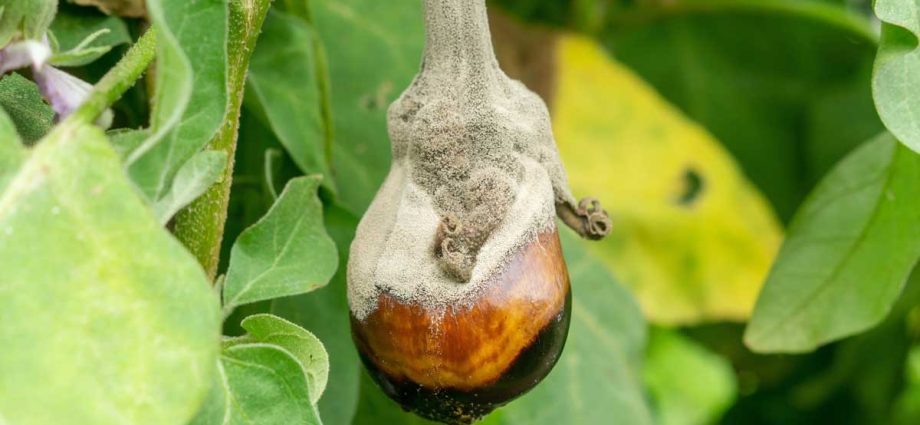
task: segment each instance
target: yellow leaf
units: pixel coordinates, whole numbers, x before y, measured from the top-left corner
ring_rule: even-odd
[[[747,319],[782,237],[781,228],[767,202],[745,178],[731,157],[711,135],[661,98],[648,84],[611,58],[595,41],[573,36],[561,36],[558,44],[557,83],[552,114],[557,140],[575,194],[599,197],[613,218],[614,230],[605,241],[588,245],[636,295],[648,319],[661,324],[687,324],[703,321]]]

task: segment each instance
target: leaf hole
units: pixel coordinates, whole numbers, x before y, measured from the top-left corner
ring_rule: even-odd
[[[683,189],[680,196],[678,197],[677,202],[680,205],[688,207],[692,206],[702,194],[705,188],[705,181],[701,174],[692,167],[687,167],[682,176],[682,185]]]

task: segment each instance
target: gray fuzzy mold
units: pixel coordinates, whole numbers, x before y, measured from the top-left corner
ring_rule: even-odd
[[[426,43],[421,70],[408,88],[389,108],[388,120],[393,156],[390,173],[359,225],[353,244],[348,269],[350,307],[359,319],[374,310],[380,291],[431,307],[454,305],[470,300],[477,289],[508,260],[508,256],[552,226],[557,207],[572,213],[578,210],[568,186],[566,176],[554,143],[549,114],[544,102],[522,84],[507,77],[499,67],[492,48],[484,0],[425,0]]]

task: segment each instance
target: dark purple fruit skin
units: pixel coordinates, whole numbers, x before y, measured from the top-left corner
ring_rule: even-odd
[[[386,395],[399,404],[404,410],[412,412],[427,419],[448,424],[469,424],[531,390],[549,373],[561,356],[567,337],[570,322],[571,308],[571,289],[566,293],[564,306],[551,322],[547,324],[529,346],[522,350],[509,369],[504,372],[496,381],[488,385],[470,390],[460,390],[449,388],[430,388],[411,381],[390,376],[376,366],[369,356],[360,349],[363,345],[356,340],[360,356],[371,377]],[[352,316],[353,336],[355,327],[361,324]]]

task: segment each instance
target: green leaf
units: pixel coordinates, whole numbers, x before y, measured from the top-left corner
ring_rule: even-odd
[[[76,423],[81,424],[150,424],[183,423],[193,415],[209,389],[211,366],[216,361],[220,326],[218,301],[193,257],[157,223],[128,180],[122,165],[98,128],[61,126],[39,143],[0,196],[0,306],[4,319],[0,323],[0,410],[6,422],[18,424]]]
[[[246,98],[246,103],[277,136],[300,169],[307,174],[323,174],[325,186],[332,188],[331,172],[325,150],[331,126],[322,112],[323,104],[321,82],[317,73],[319,64],[314,46],[317,41],[315,32],[307,23],[300,19],[278,11],[271,11],[266,19],[258,46],[253,55],[248,76],[248,89],[252,95]]]
[[[4,0],[2,6],[3,10],[0,16],[0,48],[4,47],[14,38],[20,37],[31,39],[41,39],[54,18],[57,10],[58,0]]]
[[[156,86],[154,90],[154,109],[151,119],[151,133],[148,139],[129,156],[130,174],[144,194],[153,201],[159,200],[168,192],[172,180],[180,167],[207,144],[222,123],[228,103],[227,84],[227,26],[228,14],[226,1],[213,0],[149,0],[147,6],[154,23],[158,28]]]
[[[135,149],[143,143],[149,135],[147,130],[143,129],[131,129],[122,128],[107,131],[107,136],[111,142],[112,146],[122,159],[124,159]]]
[[[321,341],[311,333],[297,325],[271,314],[257,314],[248,317],[242,321],[241,325],[248,333],[245,337],[239,338],[236,344],[240,341],[273,344],[283,348],[292,354],[299,361],[307,375],[310,393],[310,402],[315,405],[322,395],[328,381],[329,367],[329,357]]]
[[[22,145],[15,128],[9,117],[1,107],[0,110],[0,190],[4,189],[9,178],[13,175],[20,165],[25,159],[27,154],[26,150]]]
[[[236,306],[257,301],[305,293],[326,285],[337,269],[337,256],[335,244],[324,231],[322,215],[322,204],[316,194],[321,178],[313,175],[292,179],[286,186],[277,201],[263,218],[240,235],[232,248],[223,295],[225,312]]]
[[[367,207],[389,169],[390,151],[386,122],[386,112],[389,105],[410,82],[418,70],[424,39],[423,21],[420,4],[414,0],[398,0],[383,2],[376,0],[316,0],[311,2],[314,22],[328,58],[334,131],[336,142],[333,148],[333,163],[340,200],[353,213],[360,214]]]
[[[781,218],[787,222],[804,197],[825,172],[845,154],[883,129],[874,111],[870,89],[871,69],[876,47],[875,36],[867,20],[837,4],[812,0],[686,0],[674,2],[633,2],[636,6],[613,11],[602,38],[618,60],[632,68],[689,117],[714,134],[742,165],[747,175],[770,200]]]
[[[883,22],[882,35],[875,63],[872,85],[876,106],[883,122],[895,137],[914,151],[920,153],[920,99],[915,95],[920,83],[920,49],[917,42],[920,37],[920,22],[917,17],[920,13],[920,4],[913,0],[877,0],[874,5],[876,14]]]
[[[341,266],[329,285],[311,293],[298,296],[277,299],[272,302],[271,311],[310,330],[323,341],[330,358],[330,377],[324,396],[319,403],[319,410],[325,423],[331,425],[345,425],[362,422],[353,420],[358,403],[359,391],[360,360],[352,342],[346,293],[346,268]],[[339,206],[329,206],[326,216],[327,229],[339,248],[339,259],[341,265],[346,263],[351,242],[359,219]]]
[[[65,67],[82,66],[94,61],[109,51],[114,47],[123,44],[130,44],[132,40],[124,21],[117,17],[98,14],[75,13],[72,9],[66,8],[58,13],[50,28],[54,38],[58,44],[58,49],[49,60],[52,65]]]
[[[206,150],[196,154],[179,169],[168,192],[154,204],[155,213],[159,221],[165,225],[175,213],[199,197],[212,185],[216,183],[222,178],[227,162],[226,152]]]
[[[43,137],[51,128],[54,117],[54,113],[49,105],[45,103],[35,84],[29,80],[16,73],[12,73],[0,79],[0,105],[9,115],[16,127],[20,135],[27,144],[31,144]]]
[[[196,425],[271,425],[281,424],[304,425],[318,425],[322,423],[309,399],[308,388],[309,383],[303,369],[294,356],[283,348],[270,344],[253,343],[232,345],[224,349],[218,369],[220,379],[216,380],[208,398],[191,424]]]
[[[656,423],[660,425],[700,425],[718,423],[720,418],[732,404],[736,395],[736,386],[734,374],[730,363],[725,359],[707,350],[702,346],[676,332],[662,329],[655,329],[651,334],[644,372],[644,380],[649,392],[655,412]]]
[[[920,255],[920,167],[920,156],[900,145],[889,135],[885,134],[868,143],[843,160],[818,186],[798,211],[790,226],[786,239],[759,298],[745,336],[745,343],[757,352],[802,352],[811,350],[822,344],[865,330],[881,321],[891,308]]]
[[[646,341],[645,323],[638,306],[629,292],[616,281],[599,261],[586,251],[581,240],[567,229],[560,231],[573,292],[571,324],[565,349],[558,363],[546,379],[529,393],[499,410],[502,424],[605,424],[615,417],[619,422],[638,425],[652,423],[652,418],[644,397],[641,381],[641,364]]]

